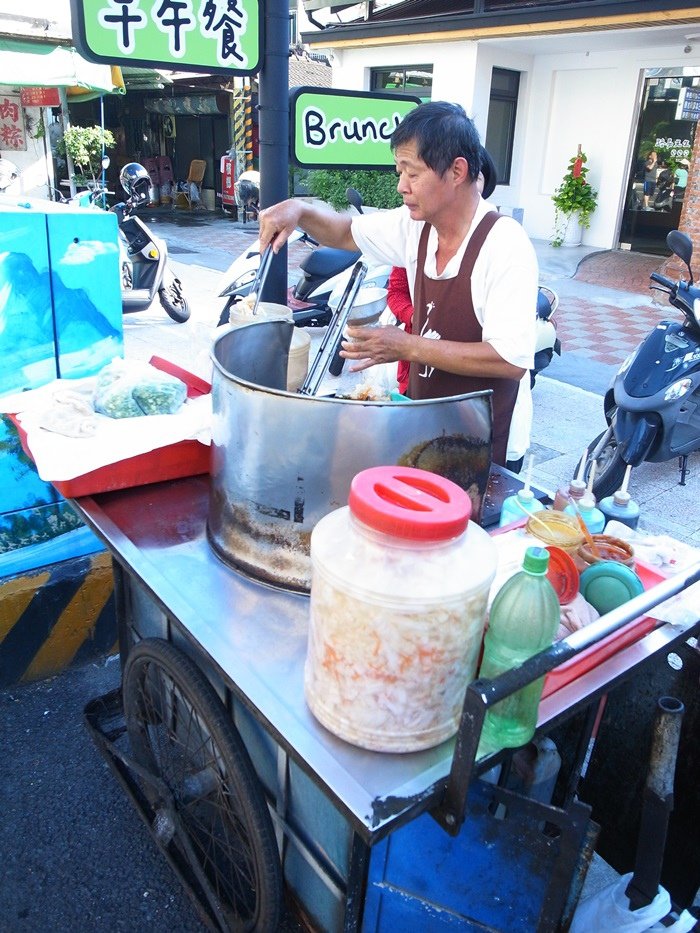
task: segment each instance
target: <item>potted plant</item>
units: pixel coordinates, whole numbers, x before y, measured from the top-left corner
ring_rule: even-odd
[[[57,141],[56,148],[59,155],[63,156],[70,155],[76,170],[73,177],[76,183],[88,186],[95,184],[102,170],[102,158],[104,150],[115,146],[115,139],[110,130],[103,130],[98,124],[90,127],[72,126],[66,129],[62,138]]]
[[[589,170],[586,166],[587,158],[579,144],[577,154],[569,160],[569,167],[561,183],[552,197],[555,208],[555,232],[552,241],[553,246],[561,246],[565,241],[567,230],[572,220],[582,228],[588,228],[590,224],[590,217],[597,207],[597,191],[587,182],[586,177]]]

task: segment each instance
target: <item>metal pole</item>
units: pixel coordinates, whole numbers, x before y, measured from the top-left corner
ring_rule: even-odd
[[[65,87],[60,87],[59,91],[61,106],[61,120],[64,133],[70,126],[68,111],[67,91]],[[71,198],[76,196],[77,190],[74,176],[75,172],[74,164],[71,155],[66,150],[66,161]]]
[[[288,198],[289,124],[289,0],[268,0],[265,4],[265,39],[263,59],[259,79],[260,196],[262,208]],[[285,246],[273,260],[263,291],[264,300],[286,304],[287,282],[287,251]]]

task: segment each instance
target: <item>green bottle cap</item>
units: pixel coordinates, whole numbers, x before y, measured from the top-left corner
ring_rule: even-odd
[[[525,553],[523,564],[523,570],[531,573],[540,574],[545,574],[547,570],[550,556],[549,551],[543,547],[528,547]]]

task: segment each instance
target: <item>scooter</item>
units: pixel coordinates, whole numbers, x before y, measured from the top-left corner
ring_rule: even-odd
[[[689,280],[675,282],[656,272],[651,274],[652,288],[665,292],[671,305],[682,312],[684,321],[661,321],[622,364],[604,398],[604,409],[608,428],[591,442],[585,455],[584,478],[588,476],[593,461],[597,463],[593,487],[594,496],[601,498],[611,495],[620,487],[627,465],[637,467],[643,462],[664,462],[678,457],[681,486],[686,484],[688,454],[700,450],[700,288],[695,286],[691,269],[693,246],[689,236],[674,229],[667,236],[667,246],[688,268]]]
[[[530,373],[531,388],[535,386],[536,376],[550,364],[554,354],[561,355],[561,343],[556,334],[556,328],[552,318],[558,306],[559,300],[558,295],[549,286],[539,285],[538,290],[536,312],[536,340],[534,366]]]
[[[147,202],[150,179],[145,169],[137,163],[128,163],[120,173],[120,182],[128,196],[126,201],[113,205],[110,209],[118,218],[122,288],[122,304],[124,313],[132,313],[148,309],[157,294],[161,306],[176,323],[185,323],[190,317],[189,305],[183,293],[181,281],[172,272],[168,265],[168,252],[166,243],[155,235],[135,213],[138,207]]]
[[[292,310],[295,325],[303,327],[323,327],[329,324],[338,301],[351,277],[352,269],[361,256],[359,252],[322,247],[311,237],[301,230],[294,230],[287,243],[304,243],[314,248],[300,264],[300,276],[296,283],[288,288],[287,305]],[[250,293],[260,259],[259,241],[257,240],[242,254],[237,258],[223,275],[227,285],[219,295],[227,299],[219,319],[219,326],[228,323],[231,307]],[[387,265],[370,265],[363,286],[386,287],[391,267]],[[346,192],[349,202],[359,213],[363,213],[363,204],[361,196],[355,189],[348,188]]]
[[[122,302],[123,314],[139,312],[148,309],[157,295],[161,305],[168,315],[178,323],[185,323],[190,318],[190,309],[182,290],[182,283],[168,267],[168,252],[166,243],[154,234],[135,212],[137,208],[148,201],[149,175],[139,163],[127,163],[120,173],[120,182],[128,196],[126,201],[114,204],[109,210],[117,216]],[[85,191],[79,192],[72,198],[65,197],[61,191],[55,190],[60,202],[86,208],[104,208],[107,195],[114,194],[98,184]]]

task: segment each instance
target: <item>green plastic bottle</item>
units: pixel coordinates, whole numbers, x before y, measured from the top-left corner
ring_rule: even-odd
[[[521,665],[527,659],[552,644],[560,620],[560,606],[555,591],[546,576],[550,553],[542,547],[529,547],[525,553],[522,570],[507,580],[494,599],[491,608],[488,627],[484,641],[484,652],[479,674],[480,678],[494,678],[508,670]],[[544,677],[503,699],[487,712],[483,728],[480,750],[485,753],[506,747],[519,747],[529,742],[535,732],[539,702],[542,691]]]

